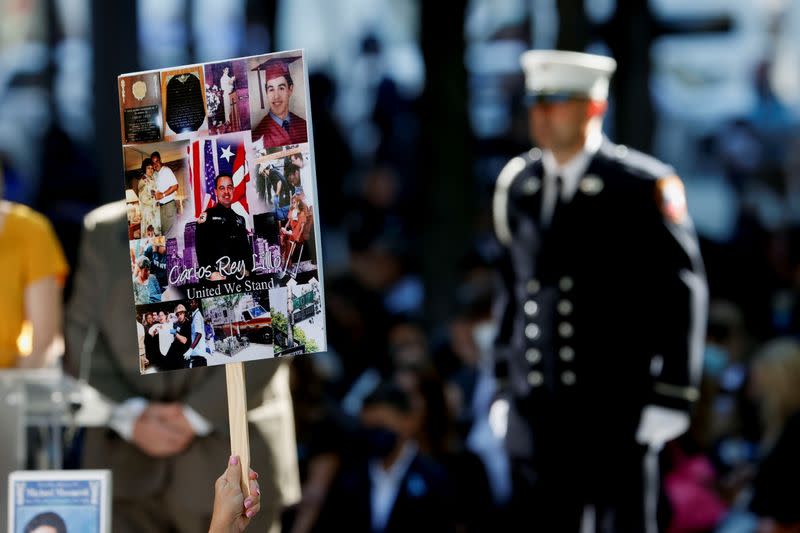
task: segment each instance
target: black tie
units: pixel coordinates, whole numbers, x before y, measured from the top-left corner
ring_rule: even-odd
[[[552,185],[555,190],[553,201],[553,207],[551,211],[551,215],[547,224],[545,225],[548,227],[552,227],[560,210],[562,209],[563,203],[562,199],[563,179],[561,175],[555,175]]]
[[[287,133],[289,132],[289,121],[286,119],[285,119],[282,124],[282,126]]]

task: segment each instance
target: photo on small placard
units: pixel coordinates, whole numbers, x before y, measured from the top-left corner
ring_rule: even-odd
[[[188,141],[179,142],[130,145],[123,147],[125,170],[126,201],[128,209],[129,241],[147,236],[148,228],[152,226],[154,236],[174,236],[176,222],[180,219],[189,201],[187,183]]]
[[[105,533],[110,532],[111,474],[110,470],[57,470],[53,471],[22,471],[12,472],[9,476],[9,533],[33,533],[58,532]]]
[[[161,88],[164,123],[164,140],[169,141],[188,138],[198,133],[208,131],[208,121],[206,109],[206,94],[204,83],[203,65],[198,65],[161,71]]]
[[[308,142],[308,134],[306,102],[306,92],[302,51],[292,51],[247,58],[252,140],[255,146],[263,148],[279,147]]]
[[[273,339],[268,290],[257,291],[234,293],[204,298],[192,298],[176,301],[137,306],[137,333],[140,348],[140,370],[142,374],[247,361],[273,357]]]
[[[119,76],[118,85],[123,144],[129,144],[160,141],[162,136],[162,122],[160,78],[158,71],[149,72],[126,76]]]
[[[273,357],[273,344],[272,322],[270,312],[269,292],[265,290],[246,293],[237,293],[203,299],[203,310],[210,338],[208,342],[209,355],[209,366],[234,362],[269,358]]]
[[[137,337],[140,348],[140,372],[147,373],[207,366],[206,337],[199,299],[185,299],[145,305],[137,305]]]
[[[313,182],[308,144],[286,146],[283,150],[255,157],[255,183],[257,194],[268,206],[267,215],[273,219],[278,228],[280,259],[279,263],[281,275],[295,278],[302,273],[317,270],[316,243],[316,234],[314,229],[315,205]],[[266,150],[257,150],[257,154],[264,154]],[[299,282],[307,281],[307,277]]]
[[[153,303],[170,300],[181,295],[172,295],[163,296],[168,288],[167,267],[166,238],[162,236],[153,236],[151,226],[149,226],[146,235],[141,238],[129,241],[134,301],[136,305]]]
[[[211,136],[233,132],[250,130],[250,117],[247,68],[246,62],[242,60],[232,60],[223,62],[206,64],[204,68],[205,76],[205,86],[208,116],[208,131]]]
[[[319,282],[313,278],[307,283],[299,284],[290,279],[285,287],[281,287],[270,290],[270,312],[272,320],[274,351],[275,356],[283,356],[317,352],[326,350],[326,337],[321,295]]]

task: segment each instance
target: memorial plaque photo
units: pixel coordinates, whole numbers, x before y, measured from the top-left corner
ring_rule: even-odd
[[[203,66],[197,66],[163,72],[161,74],[163,107],[165,126],[165,140],[185,139],[196,133],[207,131],[208,125],[206,107],[206,96],[204,88]]]
[[[123,141],[127,144],[161,141],[162,131],[160,78],[157,73],[150,73],[121,77],[118,83]]]

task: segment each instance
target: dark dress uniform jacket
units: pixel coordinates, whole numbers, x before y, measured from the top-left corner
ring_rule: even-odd
[[[552,470],[567,466],[584,474],[598,471],[613,476],[614,458],[630,454],[642,409],[648,403],[687,411],[696,395],[705,322],[707,291],[697,240],[689,216],[672,218],[664,214],[659,190],[664,178],[678,182],[671,168],[652,158],[606,140],[592,158],[570,202],[557,205],[551,222],[545,229],[540,222],[544,184],[541,151],[535,149],[510,161],[499,176],[494,199],[494,216],[499,239],[507,246],[507,258],[502,267],[502,296],[495,306],[501,327],[495,343],[498,381],[511,400],[507,445],[511,456],[546,462]]]
[[[230,258],[232,264],[243,260],[248,271],[252,271],[252,248],[248,240],[245,219],[230,208],[218,204],[206,210],[204,221],[202,215],[197,225],[196,234],[196,250],[198,262],[200,267],[210,266],[215,269],[218,260],[226,256]]]

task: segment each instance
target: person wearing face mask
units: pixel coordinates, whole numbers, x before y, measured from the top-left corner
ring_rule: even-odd
[[[360,418],[364,431],[364,454],[360,454],[342,468],[330,491],[330,495],[320,516],[317,531],[341,531],[344,524],[349,533],[451,532],[455,531],[451,484],[442,467],[420,452],[417,444],[412,438],[415,426],[410,399],[405,391],[393,383],[381,383],[364,401]]]

